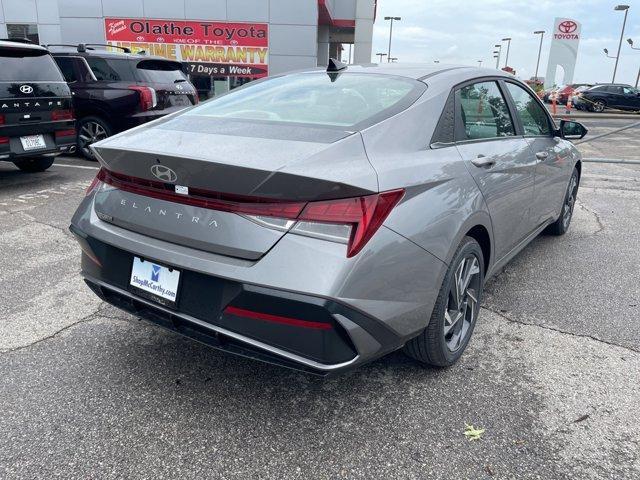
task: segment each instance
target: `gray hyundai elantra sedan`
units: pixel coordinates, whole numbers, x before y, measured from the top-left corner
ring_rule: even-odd
[[[469,342],[479,315],[485,281],[542,231],[561,236],[569,228],[581,173],[580,154],[567,139],[584,137],[586,129],[578,123],[561,121],[558,127],[533,92],[516,78],[500,71],[459,66],[382,65],[347,66],[331,60],[329,68],[279,76],[250,83],[223,96],[94,144],[101,167],[69,226],[82,248],[82,275],[91,289],[107,302],[140,317],[227,352],[323,375],[356,366],[399,349],[426,365],[449,366],[459,359]]]

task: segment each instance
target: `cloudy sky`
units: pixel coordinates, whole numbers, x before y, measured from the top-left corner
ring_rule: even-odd
[[[401,62],[431,62],[473,64],[482,59],[484,66],[495,65],[492,52],[502,38],[512,37],[509,63],[523,79],[534,75],[538,49],[539,36],[533,36],[534,30],[546,30],[540,65],[540,76],[545,75],[554,17],[568,17],[582,22],[582,33],[574,82],[611,82],[615,60],[606,57],[601,49],[606,48],[614,55],[617,51],[624,12],[614,11],[614,7],[621,2],[630,6],[616,82],[634,84],[640,65],[640,51],[631,49],[625,38],[633,37],[636,47],[640,47],[640,0],[613,1],[606,0],[378,0],[377,20],[374,26],[373,52],[388,52],[389,22],[383,20],[384,16],[401,16],[403,21],[394,22],[392,53]]]

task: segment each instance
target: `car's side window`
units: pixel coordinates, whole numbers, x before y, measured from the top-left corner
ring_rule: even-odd
[[[67,82],[69,83],[77,81],[77,78],[74,66],[74,59],[67,57],[53,57]]]
[[[486,81],[473,84],[460,88],[457,96],[459,101],[465,137],[461,140],[488,139],[515,135],[515,129],[506,102],[501,93],[497,83],[493,81]]]
[[[623,87],[623,91],[625,95],[637,95],[639,91],[639,90],[629,87]]]
[[[541,105],[536,101],[530,93],[520,86],[510,82],[506,82],[507,88],[514,102],[518,116],[522,123],[524,130],[524,134],[530,136],[546,136],[551,134],[548,116]]]

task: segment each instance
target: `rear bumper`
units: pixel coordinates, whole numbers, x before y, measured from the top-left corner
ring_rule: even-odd
[[[177,304],[173,307],[165,306],[149,298],[145,298],[128,285],[134,254],[91,238],[72,225],[71,229],[85,252],[89,252],[100,264],[83,252],[82,259],[82,273],[88,286],[104,301],[146,320],[226,352],[281,366],[324,376],[346,370],[384,355],[399,348],[406,342],[404,338],[377,320],[338,301],[248,284],[183,269]],[[237,314],[229,306],[237,310],[248,311],[299,319],[320,328],[274,323]]]
[[[66,137],[55,138],[50,134],[44,134],[46,147],[38,150],[26,151],[23,148],[19,137],[10,137],[9,143],[0,144],[0,160],[11,161],[18,160],[21,158],[46,157],[53,157],[62,154],[69,153],[75,149],[76,139],[75,135]]]

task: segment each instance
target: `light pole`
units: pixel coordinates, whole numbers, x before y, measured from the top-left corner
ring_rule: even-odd
[[[482,66],[483,60],[478,60],[479,67],[481,68]]]
[[[383,57],[385,57],[388,55],[385,53],[375,53],[377,54],[375,55],[380,57],[380,63],[382,63],[383,59]]]
[[[499,50],[497,52],[498,58],[496,66],[496,69],[499,69],[499,66],[501,54],[502,44],[497,44],[493,46]],[[496,53],[495,51],[494,53]]]
[[[441,61],[437,59],[435,60],[434,61],[435,64],[439,64],[440,62]]]
[[[633,46],[634,44],[633,40],[630,38],[628,38],[627,41],[632,49],[635,50],[640,50],[640,48],[639,47],[635,47]],[[640,67],[639,69],[635,84],[635,88],[639,88],[638,87],[640,80]]]
[[[618,51],[614,68],[612,83],[615,83],[616,74],[618,65],[622,42],[624,34],[629,7],[628,5],[618,5],[613,9],[616,11],[625,11],[624,18],[620,38],[619,44]]]
[[[390,59],[390,63],[396,63],[398,59],[397,57],[391,57]]]
[[[496,69],[499,69],[499,64],[500,54],[498,50],[494,50],[496,51],[493,51],[493,58],[497,59],[496,60]]]
[[[401,20],[401,17],[387,16],[384,17],[385,20],[390,20],[390,29],[389,38],[388,51],[387,58],[388,62],[390,62],[392,57],[391,56],[391,50],[392,34],[393,24],[394,20],[399,21]]]
[[[505,63],[505,67],[509,66],[508,65],[508,61],[510,48],[510,44],[512,39],[511,37],[506,37],[508,38],[503,38],[502,41],[508,41],[507,48]]]
[[[538,81],[538,75],[541,52],[545,31],[539,30],[541,31],[533,31],[534,35],[540,35],[539,53],[538,54],[536,67],[535,74],[535,81]]]

